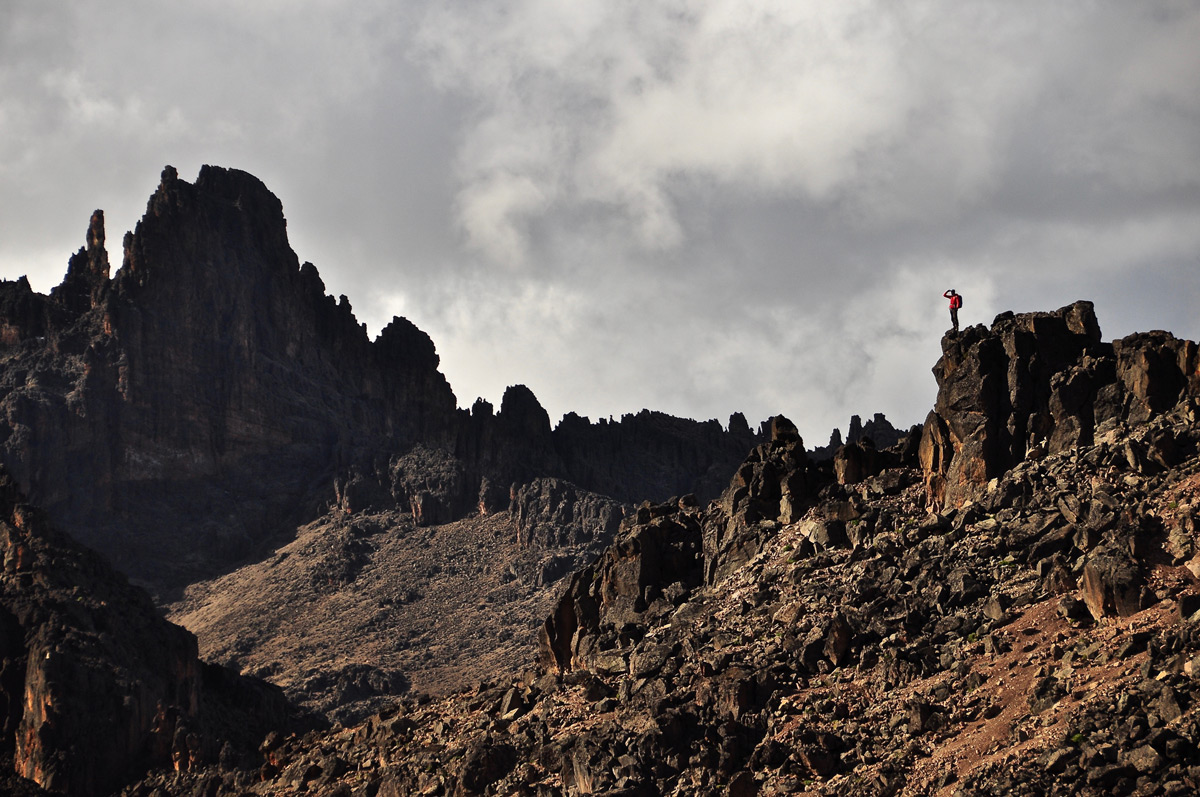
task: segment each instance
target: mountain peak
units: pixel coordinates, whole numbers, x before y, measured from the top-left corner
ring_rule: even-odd
[[[47,301],[19,283],[6,284],[0,299],[0,329],[14,377],[0,389],[0,460],[55,518],[130,571],[169,586],[193,578],[205,568],[246,555],[271,535],[319,514],[318,507],[334,502],[359,507],[363,495],[409,509],[424,524],[506,506],[513,485],[538,477],[571,477],[585,488],[612,486],[622,497],[667,497],[677,489],[713,494],[749,447],[749,436],[654,414],[601,428],[584,421],[557,435],[534,393],[520,384],[507,390],[497,414],[459,412],[432,339],[407,319],[395,317],[372,342],[346,299],[329,297],[315,265],[301,264],[289,244],[282,203],[259,179],[244,171],[205,164],[192,184],[167,165],[136,229],[125,236],[123,268],[109,279],[102,212],[92,216],[85,247],[72,258],[67,277]],[[423,471],[433,461],[454,476],[430,480]],[[197,507],[229,506],[216,521]]]

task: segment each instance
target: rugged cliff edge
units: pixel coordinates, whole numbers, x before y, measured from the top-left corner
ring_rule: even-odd
[[[1029,456],[1059,453],[1092,444],[1098,436],[1126,424],[1141,424],[1188,399],[1200,398],[1200,355],[1195,344],[1162,331],[1136,334],[1109,344],[1103,343],[1092,303],[1080,301],[1052,313],[1000,314],[989,330],[980,324],[942,339],[943,354],[934,369],[939,387],[937,402],[924,424],[920,454],[929,500],[933,506],[961,506],[989,482]],[[1174,456],[1172,441],[1158,434],[1148,444],[1130,443],[1169,467]]]
[[[321,483],[343,462],[352,462],[389,443],[410,444],[418,438],[447,439],[455,412],[453,393],[438,372],[432,341],[399,318],[371,343],[345,303],[328,298],[313,266],[299,264],[287,244],[281,205],[259,181],[243,172],[205,167],[193,186],[168,168],[135,231],[125,237],[123,268],[110,280],[101,212],[93,216],[86,247],[72,259],[65,283],[46,297],[30,293],[26,282],[3,283],[0,298],[5,333],[0,457],[31,497],[85,542],[104,552],[128,573],[160,583],[185,578],[213,561],[243,556],[283,518],[295,519],[319,507]]]
[[[279,201],[247,174],[207,166],[192,185],[168,169],[137,230],[126,238],[123,269],[111,277],[99,212],[62,285],[43,297],[22,280],[0,284],[0,458],[19,478],[0,478],[0,759],[55,793],[150,795],[737,795],[1189,794],[1200,788],[1200,364],[1197,345],[1160,330],[1105,343],[1089,302],[1046,313],[1009,314],[943,339],[936,405],[924,424],[887,447],[858,425],[823,465],[781,416],[756,435],[739,415],[726,428],[646,412],[599,424],[569,415],[556,429],[528,388],[510,387],[497,412],[484,401],[458,411],[428,336],[398,318],[373,341],[289,249]],[[157,617],[148,596],[55,530],[52,520],[98,545],[124,567],[169,588],[257,551],[251,565],[211,582],[189,610],[224,654],[284,680],[291,693],[346,712],[332,729],[298,733],[278,690],[198,660],[195,638]],[[412,670],[463,641],[492,669],[484,683],[437,698],[406,693]],[[448,598],[428,601],[396,563],[407,565]],[[517,639],[516,622],[550,598],[544,621]],[[510,662],[537,635],[537,658],[517,677]],[[49,507],[45,514],[24,500],[15,481]],[[254,637],[237,623],[260,609]],[[279,661],[304,656],[304,667],[288,671]]]
[[[555,428],[531,390],[510,386],[497,410],[482,400],[462,411],[443,376],[433,342],[410,322],[397,317],[372,341],[346,301],[328,296],[314,265],[300,262],[288,245],[282,205],[260,181],[245,172],[206,166],[192,184],[167,167],[136,229],[124,238],[121,270],[110,267],[103,213],[97,210],[60,286],[41,296],[23,279],[0,283],[0,462],[52,523],[96,549],[196,628],[204,655],[276,680],[292,699],[348,720],[411,688],[445,691],[484,671],[512,673],[536,645],[532,619],[544,614],[552,585],[609,543],[631,501],[683,491],[715,495],[758,437],[738,414],[728,428],[647,411],[598,424],[572,414]],[[145,699],[131,677],[119,682],[134,716],[114,741],[99,738],[102,712],[78,695],[61,700],[63,736],[42,754],[12,747],[15,768],[61,791],[84,791],[165,759],[143,752]],[[230,672],[197,664],[195,639],[183,634],[191,669],[236,691],[242,682]],[[27,658],[22,624],[5,639],[9,680]],[[129,663],[121,650],[96,666],[173,673],[171,662]],[[217,755],[195,753],[187,731],[178,739],[183,764]],[[146,655],[179,659],[167,643],[146,640]],[[195,707],[173,708],[166,709],[195,729]],[[41,727],[35,713],[12,708],[9,717]]]

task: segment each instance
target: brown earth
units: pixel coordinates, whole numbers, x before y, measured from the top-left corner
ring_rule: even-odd
[[[536,623],[548,612],[554,592],[516,574],[529,572],[522,564],[530,553],[518,544],[516,522],[508,513],[469,518],[445,525],[418,527],[406,513],[391,511],[353,515],[338,512],[300,529],[295,540],[277,549],[270,557],[215,580],[191,585],[182,599],[168,607],[168,618],[198,635],[201,656],[273,682],[302,703],[342,719],[361,715],[405,692],[439,694],[490,678],[511,677],[532,663],[536,652]]]

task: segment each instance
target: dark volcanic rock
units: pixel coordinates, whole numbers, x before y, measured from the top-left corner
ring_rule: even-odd
[[[943,355],[933,370],[939,385],[937,403],[925,422],[920,445],[920,456],[930,503],[935,507],[960,505],[990,481],[1029,456],[1042,456],[1091,445],[1101,424],[1125,421],[1139,423],[1187,398],[1200,396],[1196,345],[1162,332],[1138,334],[1104,345],[1091,302],[1080,301],[1052,313],[1000,314],[989,330],[980,325],[946,335],[942,341]]]
[[[86,246],[78,251],[69,261],[67,273],[62,283],[50,293],[51,301],[61,305],[69,315],[78,316],[91,309],[99,303],[109,280],[109,261],[105,245],[104,215],[102,210],[96,210],[91,219],[86,237]]]
[[[1103,549],[1092,553],[1088,558],[1082,574],[1081,587],[1083,597],[1090,612],[1097,621],[1112,615],[1129,616],[1144,608],[1143,592],[1145,580],[1135,560],[1127,553],[1118,549]]]
[[[1132,422],[1140,423],[1175,406],[1180,400],[1189,397],[1200,397],[1200,355],[1196,342],[1178,339],[1164,330],[1145,333],[1137,333],[1113,342],[1113,348],[1116,359],[1116,375],[1126,394],[1119,411]]]
[[[540,631],[541,668],[432,701],[407,699],[360,725],[293,739],[272,752],[277,771],[262,770],[250,793],[280,794],[333,755],[360,765],[329,782],[314,774],[305,791],[317,794],[811,794],[861,797],[883,794],[1184,794],[1193,791],[1200,762],[1200,633],[1194,572],[1200,572],[1195,519],[1200,503],[1200,409],[1181,386],[1145,390],[1169,404],[1143,422],[1134,421],[1139,399],[1110,379],[1080,403],[1072,387],[1030,365],[1043,358],[1034,345],[998,404],[1007,431],[1015,394],[1047,389],[1025,420],[1034,426],[1040,407],[1079,434],[1090,428],[1093,442],[1051,451],[1056,427],[975,491],[971,502],[928,513],[921,470],[901,464],[859,481],[839,483],[831,466],[812,466],[791,423],[776,417],[768,441],[751,452],[719,500],[703,506],[691,498],[638,506],[596,562],[574,573]],[[550,482],[526,494],[521,504],[551,514],[564,483]],[[134,793],[193,794],[203,782],[190,776],[178,783],[152,778]],[[1092,373],[1116,375],[1115,359],[1100,353]],[[1000,434],[994,418],[983,415],[978,427]]]
[[[622,641],[614,630],[626,624],[643,622],[646,612],[665,611],[674,604],[662,598],[669,584],[676,584],[675,602],[701,582],[701,531],[697,507],[676,503],[656,506],[644,505],[623,526],[617,540],[598,561],[576,572],[539,635],[540,657],[546,665],[561,671],[576,669],[624,669],[628,651],[622,652]]]
[[[713,584],[750,559],[757,551],[773,523],[790,523],[799,519],[815,495],[815,476],[809,467],[804,447],[794,424],[782,416],[775,416],[770,424],[770,441],[754,448],[719,499],[724,513],[704,524],[705,582]]]
[[[934,369],[940,391],[933,411],[926,422],[922,438],[922,460],[931,501],[956,506],[972,490],[1023,459],[1029,445],[1046,439],[1067,418],[1053,418],[1050,399],[1062,389],[1054,379],[1080,364],[1084,353],[1105,354],[1091,303],[1078,302],[1055,313],[1003,314],[997,317],[990,332],[980,324],[958,333],[948,333],[942,342],[943,354]],[[1078,442],[1090,443],[1090,422],[1080,421]]]
[[[511,508],[517,527],[519,544],[527,548],[550,548],[598,543],[603,546],[612,541],[625,513],[623,505],[601,495],[580,490],[568,482],[556,479],[536,479],[517,488],[512,498]]]
[[[287,248],[279,202],[247,174],[208,169],[190,186],[168,169],[117,275],[110,278],[100,213],[58,290],[40,297],[24,281],[0,284],[0,453],[65,516],[75,515],[125,563],[177,559],[175,576],[204,567],[210,545],[228,562],[297,515],[330,514],[253,568],[260,577],[254,599],[230,587],[194,613],[222,629],[221,600],[287,632],[266,653],[230,632],[223,660],[253,662],[298,694],[320,692],[345,726],[293,736],[276,690],[196,660],[194,639],[156,618],[147,597],[61,537],[0,480],[0,759],[58,791],[110,793],[152,767],[125,795],[362,794],[929,794],[1190,794],[1200,773],[1200,636],[1196,575],[1200,570],[1200,365],[1195,344],[1158,331],[1103,344],[1090,303],[998,319],[944,338],[937,404],[922,430],[882,450],[858,419],[831,464],[814,465],[793,425],[778,415],[760,438],[737,416],[728,428],[645,413],[595,424],[570,415],[556,428],[528,388],[510,387],[497,413],[485,402],[456,411],[431,340],[399,318],[373,342]],[[511,607],[550,599],[543,589],[603,545],[623,516],[611,546],[568,578],[539,634],[540,666],[515,677],[513,664],[478,666],[488,681],[435,698],[414,693],[424,667],[440,666],[456,647],[518,659]],[[313,664],[287,672],[287,650],[304,650]],[[629,510],[630,497],[684,495]]]
[[[645,410],[636,414],[623,416],[617,423],[605,420],[594,423],[573,413],[567,414],[553,432],[554,445],[562,459],[567,477],[590,490],[608,495],[627,503],[648,500],[662,502],[673,496],[695,494],[702,503],[718,496],[750,448],[760,441],[752,432],[741,413],[731,416],[727,432],[717,421],[698,422]]]
[[[80,548],[52,528],[41,511],[25,503],[11,479],[0,470],[0,661],[0,750],[12,754],[17,773],[52,792],[79,795],[108,793],[148,766],[172,766],[184,770],[214,759],[224,740],[232,738],[244,747],[287,719],[282,695],[276,690],[198,661],[194,636],[160,618],[145,592],[133,587],[95,555]]]
[[[237,557],[317,497],[307,494],[338,462],[352,462],[387,442],[396,448],[423,438],[449,437],[455,397],[439,372],[431,341],[411,325],[398,319],[372,344],[344,301],[328,298],[313,266],[301,267],[288,245],[281,204],[258,180],[242,172],[205,166],[193,186],[168,169],[135,232],[126,236],[123,268],[108,281],[101,213],[93,217],[86,248],[73,258],[66,281],[46,301],[44,337],[19,332],[1,354],[5,367],[0,392],[3,429],[0,457],[25,489],[61,523],[135,575],[170,581],[171,571],[189,573],[214,548]],[[4,323],[8,328],[39,327],[19,286],[5,285]]]
[[[835,428],[831,434],[829,443],[823,447],[814,448],[808,452],[810,459],[820,462],[831,459],[843,445],[866,443],[875,450],[883,450],[891,448],[903,442],[909,434],[896,429],[882,413],[875,413],[872,419],[863,424],[859,415],[851,416],[848,433],[844,441],[840,429]]]
[[[511,567],[516,576],[523,582],[541,586],[549,585],[590,563],[613,541],[629,507],[604,496],[583,490],[566,481],[550,478],[539,478],[513,489],[510,510],[522,553]]]

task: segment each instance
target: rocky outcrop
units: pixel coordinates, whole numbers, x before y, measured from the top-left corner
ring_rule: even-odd
[[[1122,389],[1109,389],[1104,396],[1105,411],[1102,416],[1122,418],[1134,424],[1145,422],[1187,400],[1200,398],[1200,353],[1196,342],[1178,339],[1168,332],[1155,331],[1146,333],[1137,333],[1113,342],[1117,382]]]
[[[709,518],[704,525],[703,547],[706,584],[716,583],[755,555],[764,540],[764,531],[769,534],[779,524],[793,523],[804,513],[816,492],[817,477],[809,466],[803,443],[794,424],[782,416],[775,416],[770,422],[768,442],[756,447],[746,459],[720,498],[722,512]]]
[[[510,511],[521,552],[511,567],[514,573],[522,582],[546,587],[591,563],[615,538],[629,507],[605,496],[583,490],[566,481],[550,478],[540,478],[513,488]]]
[[[244,555],[284,520],[312,510],[313,489],[340,467],[369,457],[372,451],[452,438],[455,402],[428,337],[398,318],[372,344],[345,302],[328,297],[314,267],[300,264],[289,247],[281,204],[258,180],[243,172],[204,166],[195,184],[186,183],[169,167],[135,231],[125,237],[123,268],[109,279],[102,213],[93,215],[85,248],[72,258],[65,282],[40,301],[26,295],[20,283],[4,285],[0,324],[15,332],[7,335],[0,398],[0,458],[26,490],[60,522],[136,576],[171,582],[195,573],[215,551],[226,559]]]
[[[882,413],[875,413],[872,419],[862,424],[858,416],[852,416],[846,443],[855,443],[868,440],[879,450],[883,450],[894,447],[902,441],[906,433],[895,428]]]
[[[872,448],[876,450],[885,450],[895,447],[911,436],[911,431],[905,432],[896,429],[883,413],[875,413],[872,419],[863,424],[859,415],[852,415],[849,423],[847,435],[844,440],[841,431],[838,427],[832,431],[829,442],[824,446],[811,449],[808,453],[811,460],[818,462],[831,460],[842,447],[858,444],[860,448]]]
[[[377,467],[374,475],[350,473],[339,482],[339,503],[343,508],[372,507],[391,501],[410,509],[420,524],[445,523],[473,512],[519,511],[510,502],[522,486],[546,477],[577,485],[585,492],[628,504],[643,500],[661,501],[676,495],[695,494],[706,500],[716,495],[757,438],[740,416],[733,417],[728,431],[714,421],[703,423],[648,411],[624,416],[618,423],[604,420],[594,423],[571,412],[553,429],[546,411],[527,387],[515,384],[506,390],[498,413],[488,402],[479,399],[469,412],[460,412],[453,451],[419,443],[404,454],[393,455],[386,467]],[[343,500],[346,490],[359,496]]]
[[[615,661],[623,668],[622,650],[638,640],[622,634],[622,627],[649,624],[681,603],[699,586],[716,584],[747,563],[781,525],[797,521],[817,495],[818,477],[810,468],[796,426],[780,415],[770,421],[770,441],[753,450],[720,499],[704,512],[693,495],[656,505],[644,504],[624,523],[616,541],[596,563],[576,572],[539,635],[541,662],[562,672],[574,669],[611,669]]]
[[[960,505],[990,481],[1029,456],[1057,453],[1093,444],[1098,428],[1118,423],[1140,423],[1182,401],[1200,398],[1200,379],[1195,344],[1162,332],[1139,334],[1105,345],[1091,302],[1078,302],[1052,313],[1000,314],[989,329],[979,325],[943,337],[943,354],[934,369],[939,388],[937,400],[922,429],[920,456],[929,502],[935,507]]]
[[[43,512],[27,504],[8,475],[0,472],[0,677],[0,749],[12,755],[17,773],[51,792],[75,795],[107,794],[149,766],[184,770],[214,761],[225,741],[233,739],[244,748],[253,736],[287,721],[284,703],[278,691],[198,661],[196,639],[190,633],[161,619],[146,593],[130,585],[94,554],[81,549],[51,527]]]
[[[50,297],[52,302],[61,306],[69,316],[78,316],[90,310],[99,304],[108,285],[110,268],[105,242],[104,214],[102,210],[96,210],[91,219],[86,237],[86,246],[82,248],[69,260],[67,273],[62,283],[51,292]]]
[[[624,627],[641,625],[673,608],[701,583],[701,532],[698,507],[689,499],[662,505],[645,504],[624,524],[616,542],[606,550],[601,559],[574,573],[555,609],[539,633],[540,658],[545,665],[563,672],[575,669],[612,671],[613,666],[624,670],[623,649],[633,641],[623,634]]]
[[[854,484],[841,484],[794,453],[794,431],[779,418],[771,442],[752,453],[726,499],[702,508],[690,500],[640,506],[596,564],[577,572],[541,630],[542,670],[428,703],[407,700],[354,729],[289,740],[278,753],[280,774],[262,785],[267,794],[310,772],[307,792],[328,795],[365,782],[380,793],[779,794],[861,795],[914,794],[1188,793],[1200,765],[1200,564],[1194,521],[1200,506],[1200,416],[1178,403],[1143,424],[1103,423],[1093,443],[1023,460],[997,477],[968,506],[927,513],[920,469],[894,466]],[[751,508],[775,505],[788,478],[802,479],[810,502],[792,519],[742,519],[757,534],[753,553],[733,564],[732,548],[705,548],[704,532]],[[1161,438],[1174,440],[1173,466],[1129,456],[1128,442]],[[332,756],[366,763],[353,775],[323,775]],[[720,563],[718,581],[705,580],[713,561]]]
[[[613,540],[625,513],[625,506],[604,496],[580,490],[570,483],[556,479],[543,478],[534,480],[517,488],[512,497],[511,509],[516,525],[519,544],[524,548],[551,548],[580,545],[589,546],[598,543],[603,547]]]

